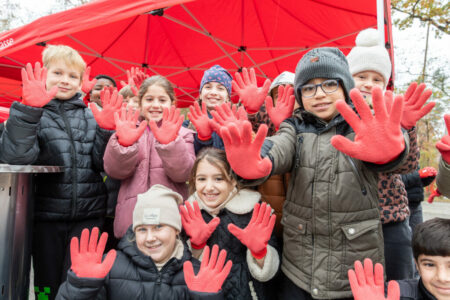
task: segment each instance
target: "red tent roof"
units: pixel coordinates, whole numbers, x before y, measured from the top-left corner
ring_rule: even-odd
[[[0,105],[8,107],[11,102],[20,98],[20,69],[28,62],[41,61],[41,53],[45,44],[66,44],[78,50],[92,70],[91,75],[106,74],[114,77],[117,81],[126,79],[125,71],[135,65],[144,68],[149,75],[162,74],[175,84],[179,107],[187,106],[198,97],[198,90],[203,71],[215,64],[219,64],[230,71],[232,75],[243,67],[254,67],[261,82],[266,78],[272,79],[285,70],[293,72],[298,61],[308,49],[321,46],[339,47],[346,54],[354,44],[356,34],[363,29],[377,26],[377,9],[376,0],[366,1],[348,0],[344,1],[326,0],[239,0],[223,1],[199,0],[190,2],[186,0],[141,0],[137,1],[119,0],[98,0],[79,7],[44,17],[24,26],[0,34]],[[390,48],[391,58],[393,62],[393,49],[390,16],[390,0],[378,0],[384,2],[385,12],[385,39]]]

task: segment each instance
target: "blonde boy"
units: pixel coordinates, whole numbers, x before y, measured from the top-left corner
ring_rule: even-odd
[[[50,45],[42,52],[44,69],[37,62],[34,71],[29,63],[22,71],[23,85],[22,103],[14,102],[11,107],[10,116],[0,139],[0,159],[7,163],[22,165],[31,164],[63,166],[63,173],[47,174],[37,174],[35,178],[33,239],[32,248],[36,299],[54,299],[60,283],[64,281],[70,264],[69,247],[71,237],[80,235],[82,228],[102,227],[106,206],[106,193],[100,172],[103,166],[103,153],[107,142],[112,132],[99,127],[92,113],[83,102],[80,91],[86,65],[78,52],[68,46],[58,45]]]

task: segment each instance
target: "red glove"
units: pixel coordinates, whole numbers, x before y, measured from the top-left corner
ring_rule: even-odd
[[[355,261],[355,271],[351,269],[348,272],[349,281],[353,295],[355,300],[400,300],[400,289],[398,284],[399,283],[393,280],[388,283],[388,295],[385,299],[384,287],[383,266],[378,263],[375,266],[375,271],[373,271],[373,262],[367,258],[364,261],[364,270],[360,261]]]
[[[230,103],[223,103],[223,104],[216,106],[215,110],[211,112],[213,119],[209,121],[212,128],[220,135],[220,127],[228,125],[226,124],[234,123],[240,128],[244,125],[244,121],[248,121],[247,114],[245,110],[242,106],[237,109],[237,105],[233,105]]]
[[[436,190],[432,191],[428,199],[427,198],[428,203],[430,203],[431,204],[434,200],[435,197],[439,197],[442,196],[442,195],[438,189],[434,189]]]
[[[95,119],[100,127],[107,130],[115,130],[116,127],[114,114],[121,109],[123,100],[123,96],[118,93],[117,89],[111,89],[105,88],[100,92],[100,96],[102,104],[102,111],[99,110],[95,104],[90,106]]]
[[[379,87],[372,88],[372,99],[375,115],[373,115],[368,105],[364,100],[359,90],[353,88],[350,92],[351,98],[359,114],[359,116],[342,100],[336,101],[336,107],[348,123],[354,129],[355,135],[354,143],[345,137],[339,135],[332,137],[331,142],[336,149],[350,156],[363,161],[379,164],[384,164],[393,160],[405,149],[405,145],[403,135],[401,131],[400,122],[403,105],[403,96],[396,96],[390,113],[387,112],[386,106],[382,92]]]
[[[209,119],[207,112],[206,104],[203,101],[201,110],[198,103],[194,101],[194,106],[189,107],[190,112],[188,113],[188,117],[195,127],[197,131],[198,138],[203,141],[210,140],[213,130],[210,126]]]
[[[211,257],[209,257],[209,246],[205,247],[204,253],[199,272],[195,276],[191,261],[186,261],[183,266],[185,282],[190,290],[195,291],[209,293],[216,293],[220,290],[232,267],[232,261],[229,259],[225,265],[227,250],[221,250],[218,256],[219,249],[217,245],[214,245],[212,249]]]
[[[404,96],[404,104],[403,113],[402,117],[401,122],[402,127],[406,129],[410,129],[416,125],[417,121],[427,114],[432,110],[435,105],[435,102],[431,102],[424,106],[425,102],[429,99],[432,94],[431,90],[424,91],[426,85],[423,83],[417,87],[417,83],[413,82],[409,87],[406,92]]]
[[[180,110],[172,106],[170,109],[164,108],[162,120],[162,124],[159,128],[156,124],[154,120],[150,120],[149,123],[150,128],[156,138],[160,144],[168,144],[176,139],[181,126],[184,119],[183,115],[180,116]]]
[[[435,168],[431,167],[427,167],[423,168],[418,171],[420,178],[433,177],[435,177],[437,174],[437,170]]]
[[[273,105],[273,99],[269,96],[267,96],[265,101],[268,115],[271,120],[274,124],[277,131],[282,122],[286,119],[292,116],[293,111],[295,102],[295,99],[293,87],[289,86],[286,89],[282,84],[278,88],[278,93],[279,97],[275,108]]]
[[[42,107],[44,106],[55,97],[58,91],[58,87],[55,86],[49,91],[46,90],[46,86],[47,70],[45,67],[41,67],[39,62],[36,62],[34,72],[30,63],[27,63],[26,68],[21,68],[22,82],[22,103],[25,105],[35,107]]]
[[[139,117],[139,110],[134,111],[130,110],[127,111],[126,107],[122,107],[119,117],[119,112],[115,112],[114,116],[116,127],[116,135],[118,139],[119,144],[127,148],[137,142],[142,135],[147,125],[147,121],[144,121],[139,124],[139,127],[135,128]]]
[[[262,159],[260,154],[261,148],[264,142],[264,138],[266,137],[268,128],[265,124],[261,124],[254,140],[252,142],[252,129],[249,121],[245,121],[243,127],[239,129],[234,123],[229,124],[221,128],[221,134],[224,144],[227,158],[232,168],[237,174],[245,179],[256,179],[264,177],[270,174],[272,168],[272,164],[269,158]]]
[[[276,218],[276,214],[271,214],[272,208],[264,202],[261,206],[258,202],[257,204],[255,204],[251,220],[244,230],[233,224],[228,224],[228,230],[246,246],[250,251],[253,257],[257,259],[261,259],[265,257],[267,253],[267,246],[275,224]]]
[[[120,82],[123,87],[129,85],[132,91],[135,96],[138,96],[138,92],[141,85],[143,81],[147,78],[148,78],[148,75],[146,74],[138,68],[136,67],[137,68],[132,67],[131,70],[127,70],[127,73],[128,83],[127,83],[123,81]]]
[[[72,263],[71,269],[78,277],[93,278],[105,278],[108,273],[111,269],[114,263],[116,256],[116,250],[110,250],[102,263],[102,258],[108,236],[108,234],[103,232],[98,243],[97,242],[99,230],[97,227],[93,227],[90,238],[89,237],[89,230],[86,228],[82,231],[80,243],[79,244],[77,236],[72,238],[70,246],[71,259]]]
[[[232,83],[233,88],[239,96],[241,102],[244,106],[246,111],[250,114],[253,114],[259,111],[260,108],[264,102],[270,88],[271,83],[269,79],[265,81],[262,88],[258,88],[257,84],[256,75],[254,69],[250,67],[250,76],[248,73],[247,69],[244,67],[242,71],[243,75],[243,79],[240,73],[236,71],[235,75],[236,81],[233,80]]]
[[[188,201],[184,205],[179,206],[181,217],[183,227],[187,234],[190,238],[191,244],[193,249],[203,249],[205,246],[207,241],[216,228],[220,222],[220,218],[216,217],[214,218],[208,223],[205,222],[202,216],[198,203],[194,201],[192,208]]]
[[[442,156],[442,158],[446,163],[450,164],[450,118],[450,114],[446,114],[444,117],[445,123],[446,123],[447,133],[438,143],[437,141],[436,147],[440,152]]]
[[[82,91],[86,94],[89,94],[92,89],[96,83],[98,81],[95,78],[91,80],[89,80],[90,75],[91,67],[87,67],[83,75],[82,82],[82,88],[81,86]]]

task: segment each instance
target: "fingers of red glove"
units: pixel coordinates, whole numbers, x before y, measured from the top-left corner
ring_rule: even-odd
[[[219,249],[217,245],[215,243],[212,248],[212,249],[210,257],[208,264],[208,268],[211,269],[217,268],[216,267],[216,266],[218,255]]]
[[[74,267],[74,262],[76,266],[76,264],[79,254],[80,254],[79,241],[77,237],[72,237],[70,247],[70,251],[72,266],[72,271]]]
[[[35,80],[40,81],[42,81],[42,71],[41,66],[39,62],[36,62],[35,65],[34,72],[34,76]]]
[[[116,250],[113,249],[109,251],[106,256],[102,263],[102,267],[103,271],[100,275],[99,273],[99,278],[103,278],[108,274],[112,267],[115,261],[117,254]]]
[[[246,110],[245,112],[244,106],[243,108],[242,106],[237,109],[237,113],[236,115],[237,119],[243,121],[248,120],[248,116]]]
[[[88,251],[89,237],[89,231],[86,227],[85,229],[83,229],[80,240],[80,253],[85,253]]]
[[[228,227],[227,227],[230,233],[240,240],[242,239],[243,235],[243,230],[235,225],[233,224],[229,224]]]
[[[441,194],[439,190],[437,188],[436,190],[432,192],[427,200],[428,203],[432,203],[433,202],[435,197],[437,197],[441,196]]]
[[[390,114],[390,113],[392,109],[393,102],[394,96],[392,92],[393,91],[385,91],[384,96],[386,108],[388,114]]]
[[[359,115],[358,119],[360,119],[364,122],[373,118],[373,116],[369,106],[365,101],[359,90],[355,88],[353,88],[350,92],[350,96],[353,103]],[[379,96],[380,89],[378,89],[374,87],[373,89],[372,87],[372,100],[373,102],[378,95],[378,103],[380,99]],[[347,120],[346,116],[342,113],[338,107],[336,101],[336,106],[348,123],[350,124],[350,120]],[[346,104],[343,100],[337,100],[340,102],[342,102]]]
[[[409,86],[405,94],[404,93],[404,98],[406,99],[410,99],[411,97],[414,93],[417,88],[418,84],[417,82],[412,82]]]
[[[335,106],[336,104],[336,108],[340,113],[346,121],[353,129],[355,133],[359,132],[362,125],[362,121],[361,120],[358,116],[350,107],[344,100],[337,100]],[[357,95],[353,96],[355,99],[360,96],[362,95],[356,96]]]
[[[91,231],[88,247],[88,252],[92,252],[90,253],[96,252],[97,247],[97,243],[99,231],[98,227],[94,227]]]
[[[364,271],[366,284],[373,286],[375,285],[374,275],[373,264],[371,260],[367,258],[364,261]]]
[[[450,163],[450,137],[448,136],[446,136],[436,143],[436,148],[440,151],[442,158],[445,162]]]
[[[447,135],[449,135],[450,133],[450,114],[446,114],[445,116],[444,114],[445,125],[446,123]]]
[[[404,106],[404,99],[402,95],[395,95],[394,100],[391,111],[389,115],[389,122],[390,126],[387,127],[390,129],[397,130],[400,134],[401,132],[400,125],[402,117]]]
[[[381,287],[384,291],[384,272],[383,265],[379,263],[377,263],[375,264],[374,273],[374,282],[376,286]]]
[[[363,266],[361,262],[359,261],[355,261],[354,266],[356,276],[358,283],[359,286],[365,286],[366,284],[365,274]]]
[[[104,232],[103,232],[100,237],[100,238],[96,247],[96,251],[95,251],[97,256],[99,260],[100,263],[105,249],[108,237],[108,233]]]
[[[350,285],[354,299],[359,300],[359,298],[357,298],[359,290],[359,286],[358,279],[357,279],[355,271],[353,269],[349,269],[348,272],[348,276]]]
[[[374,111],[374,117],[379,120],[382,121],[387,120],[388,116],[385,100],[383,96],[383,93],[380,87],[374,87],[372,90],[372,103]],[[366,103],[366,108],[370,110],[370,106]],[[393,112],[391,109],[391,114],[392,116]],[[399,113],[399,116],[401,116],[401,113]],[[393,107],[395,104],[394,102]]]
[[[355,143],[341,135],[336,135],[331,138],[331,143],[335,149],[336,148],[339,151],[353,157],[357,156],[359,152],[359,149]]]
[[[388,284],[387,299],[390,300],[399,300],[400,298],[400,288],[398,282],[394,280],[390,280]]]
[[[91,80],[89,80],[90,76],[91,67],[87,67],[83,75],[82,82],[82,91],[87,94],[91,91],[94,85],[96,84],[97,80],[98,79],[94,78]]]
[[[183,265],[183,271],[186,283],[189,289],[193,290],[192,287],[192,279],[196,277],[195,276],[193,268],[191,261],[185,261]]]
[[[35,77],[31,63],[27,63],[26,68],[27,73],[28,77],[28,78],[30,81],[33,80],[38,80]],[[35,65],[39,65],[39,64],[37,61]]]

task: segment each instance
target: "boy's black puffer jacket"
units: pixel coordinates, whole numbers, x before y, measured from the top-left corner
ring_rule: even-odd
[[[35,217],[39,220],[59,221],[64,220],[79,220],[105,216],[107,194],[100,172],[103,168],[103,153],[112,131],[104,130],[99,127],[91,112],[82,101],[78,93],[73,98],[63,101],[55,98],[42,108],[37,108],[24,105],[18,102],[13,103],[10,110],[10,116],[0,139],[0,160],[13,165],[47,165],[63,167],[63,173],[45,173],[37,174],[35,178]]]
[[[217,293],[209,293],[193,292],[188,289],[184,279],[183,265],[185,261],[191,261],[193,265],[195,274],[197,274],[200,266],[199,261],[193,258],[187,246],[185,244],[183,256],[180,260],[173,257],[159,271],[151,258],[142,253],[137,247],[131,225],[126,234],[121,240],[118,246],[117,256],[113,266],[107,277],[102,279],[90,278],[79,278],[71,271],[68,272],[68,278],[66,282],[62,284],[58,292],[56,299],[60,300],[81,299],[100,300],[100,299],[119,300],[170,300],[197,299],[218,300],[223,299],[221,292]]]

